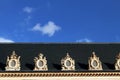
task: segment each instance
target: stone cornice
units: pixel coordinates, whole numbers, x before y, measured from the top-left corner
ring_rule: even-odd
[[[86,76],[90,77],[89,76],[91,77],[102,76],[100,77],[105,76],[120,76],[120,72],[0,72],[0,77],[81,77]]]

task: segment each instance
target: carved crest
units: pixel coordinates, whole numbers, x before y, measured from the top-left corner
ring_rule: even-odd
[[[62,71],[63,70],[75,70],[75,62],[70,56],[68,52],[66,56],[66,57],[61,60]]]
[[[39,57],[36,57],[34,58],[35,66],[34,70],[39,70],[43,71],[48,70],[46,56],[45,58],[41,52],[38,56]]]
[[[5,71],[19,71],[20,69],[20,56],[16,56],[18,55],[14,52],[16,51],[13,51],[11,56],[7,56],[7,60],[5,69],[7,70]]]
[[[120,70],[120,52],[116,57],[115,69],[116,70]]]
[[[91,57],[89,58],[88,62],[89,66],[89,70],[102,70],[102,65],[100,60],[98,59],[100,58],[95,55],[95,52],[93,52]]]

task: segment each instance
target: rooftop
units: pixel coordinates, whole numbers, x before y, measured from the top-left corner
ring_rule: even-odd
[[[75,71],[89,71],[88,68],[88,60],[90,56],[91,58],[92,52],[95,52],[97,56],[100,60],[102,63],[103,70],[101,71],[116,71],[114,67],[115,60],[116,56],[120,51],[120,43],[101,43],[103,44],[97,43],[64,43],[12,43],[2,44],[1,42],[0,47],[0,71],[4,72],[6,64],[7,56],[10,56],[12,53],[12,51],[15,51],[17,55],[21,56],[20,60],[21,66],[21,70],[19,71],[33,71],[34,67],[34,57],[37,57],[39,53],[45,54],[43,55],[46,56],[48,68],[48,72],[51,71],[61,71],[61,59],[65,57],[67,52],[69,54],[75,61]]]

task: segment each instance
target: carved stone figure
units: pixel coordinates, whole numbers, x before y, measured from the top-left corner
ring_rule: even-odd
[[[91,57],[89,58],[88,62],[89,66],[89,70],[102,70],[102,64],[100,60],[98,59],[100,58],[95,55],[95,52],[93,52]]]
[[[16,51],[13,51],[11,56],[7,56],[7,60],[5,69],[7,70],[5,71],[19,71],[20,69],[20,56],[17,56],[15,52]]]

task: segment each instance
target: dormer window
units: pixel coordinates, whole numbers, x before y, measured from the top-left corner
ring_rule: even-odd
[[[34,70],[38,70],[43,71],[48,70],[46,56],[45,58],[41,52],[38,56],[39,57],[36,57],[34,58],[35,66]]]
[[[9,57],[7,57],[6,68],[5,66],[6,71],[19,71],[20,69],[20,56],[16,56],[18,55],[14,52],[16,51],[13,51],[11,56]]]
[[[116,70],[120,70],[120,52],[116,57],[115,69]]]
[[[88,62],[89,66],[89,70],[102,70],[102,65],[100,60],[98,59],[100,58],[95,55],[95,52],[93,52],[91,57],[89,58]]]
[[[66,57],[61,60],[62,70],[75,70],[75,61],[71,58],[69,54],[67,53]]]

